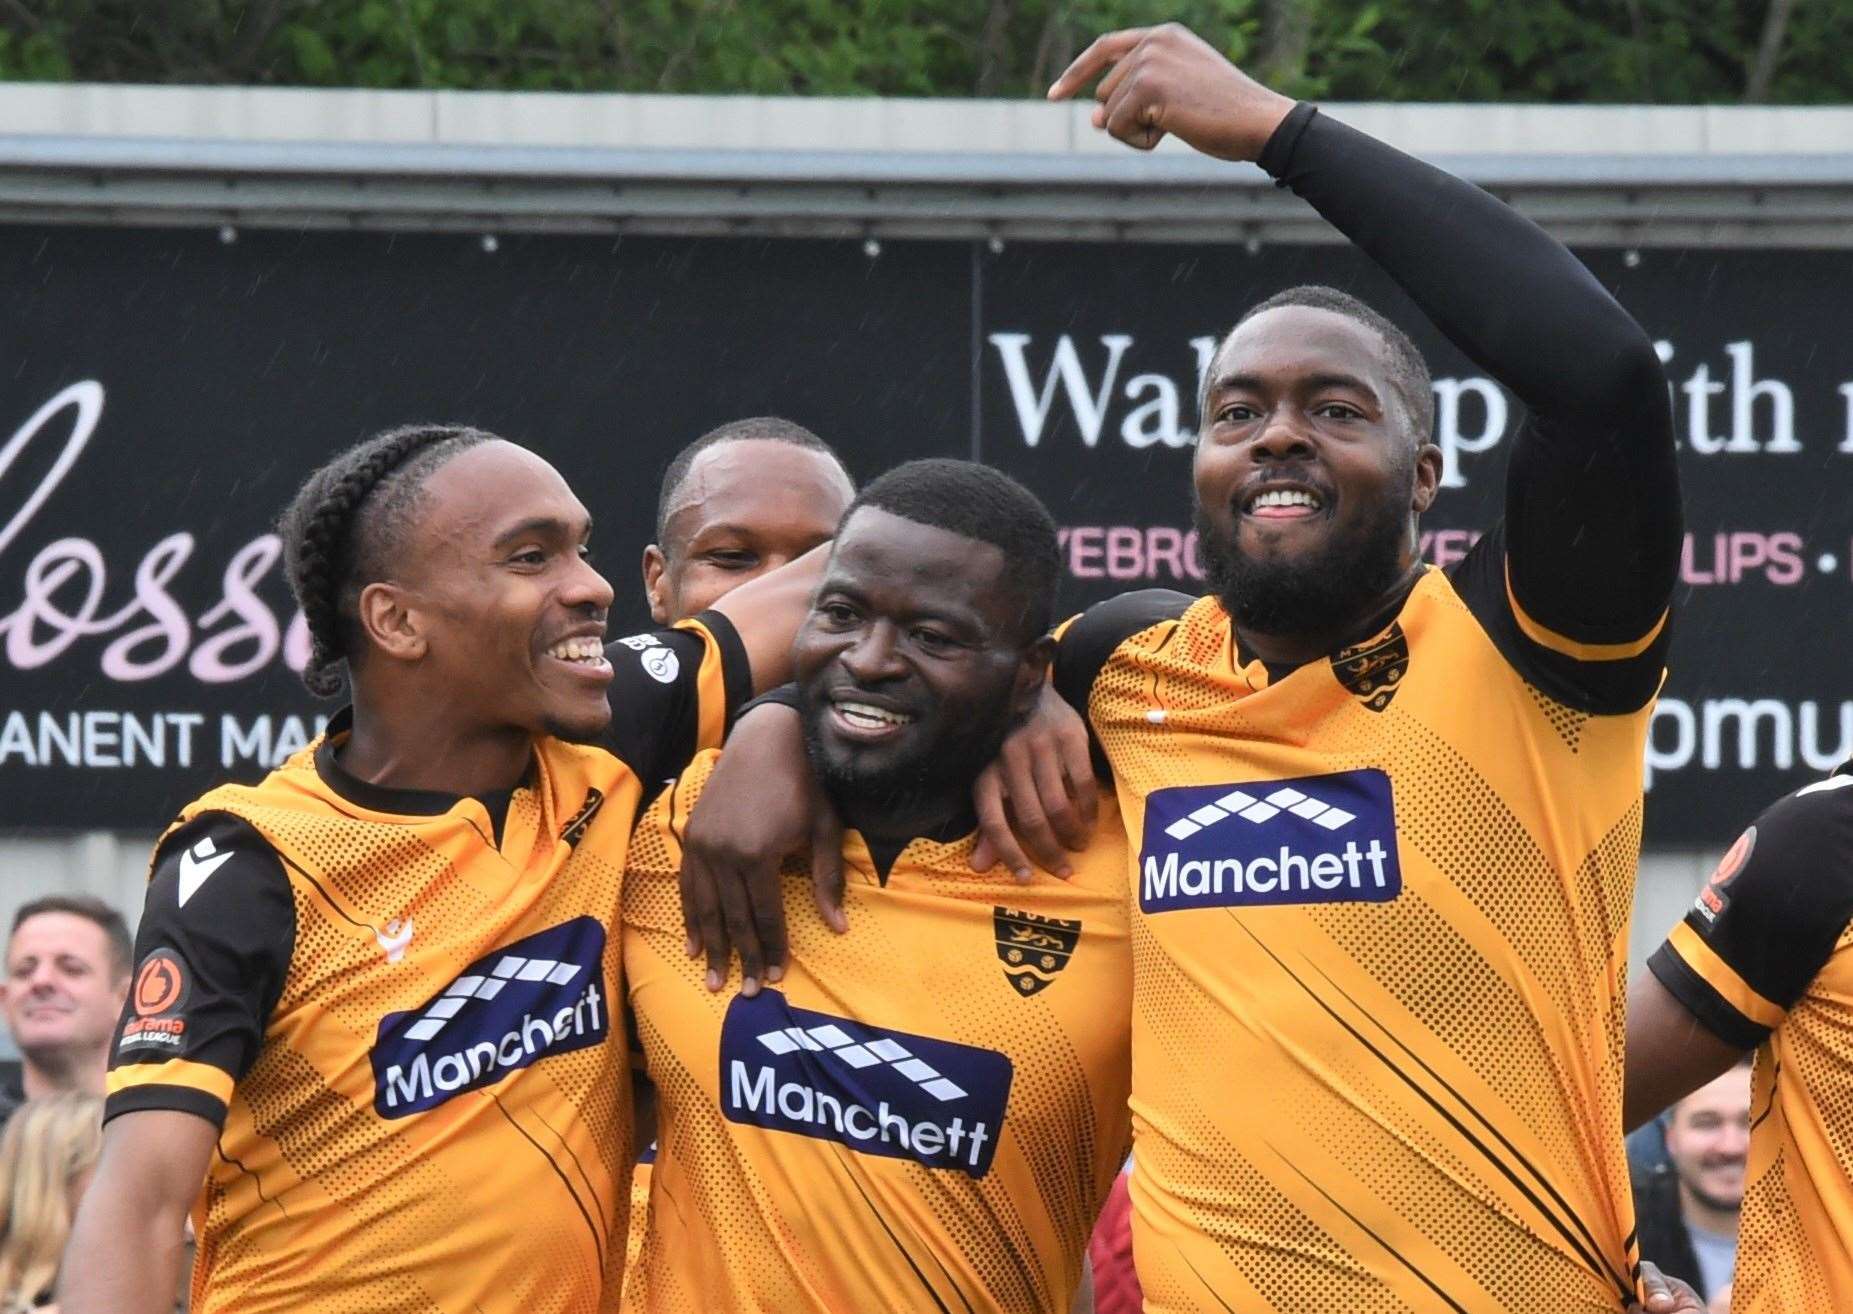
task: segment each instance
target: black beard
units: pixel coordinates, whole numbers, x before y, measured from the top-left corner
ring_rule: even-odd
[[[1011,685],[1007,681],[992,704],[972,710],[971,714],[942,720],[940,733],[911,754],[873,766],[859,765],[860,753],[825,744],[820,727],[829,707],[827,698],[800,691],[801,721],[807,757],[819,782],[846,821],[859,828],[884,819],[914,819],[929,811],[951,813],[965,807],[978,773],[996,757],[1012,725],[1010,714]]]
[[[1352,536],[1332,538],[1314,557],[1290,562],[1252,558],[1241,549],[1237,533],[1225,535],[1211,524],[1200,504],[1195,510],[1194,523],[1207,584],[1239,627],[1262,634],[1290,636],[1342,632],[1366,619],[1366,611],[1388,591],[1402,572],[1402,554],[1408,527],[1406,504],[1386,499],[1379,511]]]

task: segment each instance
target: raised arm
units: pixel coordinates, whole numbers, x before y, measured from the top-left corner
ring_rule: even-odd
[[[1533,640],[1586,657],[1633,644],[1661,625],[1675,579],[1681,531],[1671,417],[1664,376],[1651,340],[1570,252],[1518,213],[1476,187],[1258,85],[1186,29],[1172,25],[1107,34],[1082,54],[1049,91],[1064,99],[1101,73],[1093,122],[1134,147],[1148,150],[1169,132],[1213,157],[1254,161],[1308,202],[1380,265],[1460,349],[1518,396],[1531,413],[1510,457],[1503,561],[1492,562],[1497,577],[1509,570],[1511,593]]]

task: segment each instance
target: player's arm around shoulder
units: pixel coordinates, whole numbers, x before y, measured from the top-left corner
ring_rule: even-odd
[[[1179,619],[1195,600],[1171,590],[1151,589],[1124,594],[1097,604],[1057,626],[1050,677],[1031,716],[1007,737],[997,759],[978,778],[973,797],[980,824],[980,840],[971,859],[974,870],[987,871],[1000,862],[1020,880],[1029,880],[1034,866],[1067,877],[1076,869],[1068,854],[1083,851],[1096,833],[1101,782],[1110,776],[1110,766],[1088,722],[1093,683],[1125,641]]]
[[[751,669],[751,693],[760,695],[791,679],[791,647],[828,561],[830,543],[822,544],[788,563],[728,592],[713,605],[712,612],[724,616],[737,635]]]
[[[1853,871],[1846,858],[1853,853],[1853,777],[1837,775],[1794,792],[1766,809],[1730,848],[1684,918],[1676,924],[1629,991],[1624,1104],[1624,1123],[1635,1127],[1716,1075],[1763,1041],[1805,994],[1853,920]]]

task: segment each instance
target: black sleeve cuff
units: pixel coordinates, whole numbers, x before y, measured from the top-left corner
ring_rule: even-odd
[[[1256,163],[1276,180],[1277,186],[1286,187],[1294,153],[1305,130],[1318,111],[1315,105],[1303,101],[1296,104],[1270,137]]]
[[[199,1090],[180,1086],[148,1085],[134,1087],[109,1095],[105,1102],[103,1118],[105,1122],[126,1113],[149,1110],[177,1111],[196,1115],[222,1130],[227,1114],[227,1105],[216,1097]]]
[[[800,707],[799,687],[796,682],[788,682],[754,698],[740,706],[730,725],[758,707],[769,705],[783,706],[796,710]]]
[[[1722,1041],[1746,1051],[1756,1049],[1768,1036],[1771,1030],[1746,1018],[1721,997],[1714,988],[1664,942],[1649,958],[1647,966],[1659,982],[1709,1031]]]
[[[754,681],[746,648],[733,624],[722,612],[706,609],[694,617],[714,636],[721,654],[727,713],[726,723],[729,729],[753,698]]]

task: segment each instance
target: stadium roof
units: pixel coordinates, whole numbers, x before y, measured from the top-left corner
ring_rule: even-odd
[[[1146,156],[1125,149],[1089,128],[1086,108],[1035,102],[409,92],[18,84],[0,87],[0,221],[578,232],[1161,241],[1334,241],[1338,235],[1254,168],[1209,161],[1171,143]],[[1330,113],[1491,188],[1572,243],[1626,246],[1853,246],[1853,108],[1423,105],[1331,105]]]

